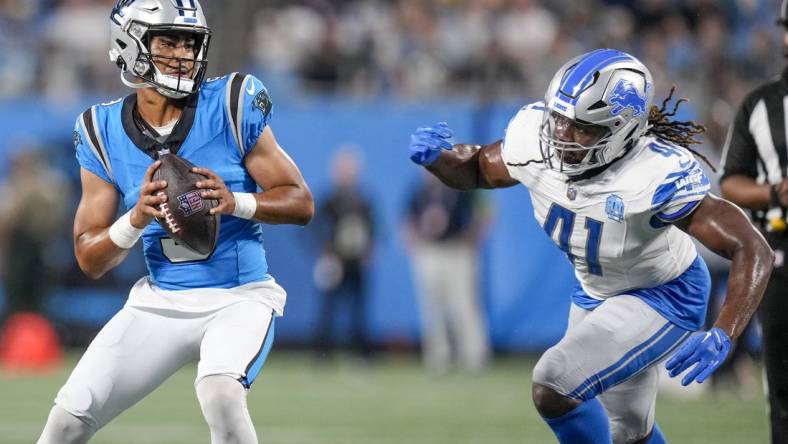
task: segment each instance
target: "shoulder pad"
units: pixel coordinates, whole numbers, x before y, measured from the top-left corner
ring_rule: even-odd
[[[114,180],[111,166],[101,133],[96,113],[96,106],[92,106],[82,113],[78,119],[78,121],[86,138],[85,142],[101,163],[110,178]]]
[[[244,89],[249,80],[249,76],[245,74],[235,72],[230,74],[226,84],[226,101],[225,99],[226,108],[233,134],[237,145],[243,157],[242,117],[242,109]]]

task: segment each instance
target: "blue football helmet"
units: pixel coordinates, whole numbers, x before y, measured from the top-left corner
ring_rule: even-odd
[[[648,128],[648,117],[653,98],[653,81],[649,70],[636,58],[624,52],[611,49],[599,49],[571,59],[554,76],[545,95],[546,109],[540,131],[540,143],[543,160],[551,169],[573,176],[609,164],[623,155]],[[570,133],[583,135],[582,143],[577,142],[575,137],[566,137]]]

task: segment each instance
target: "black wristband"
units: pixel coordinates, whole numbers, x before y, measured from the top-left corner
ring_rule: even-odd
[[[770,206],[774,208],[777,208],[782,206],[777,188],[778,188],[779,184],[771,184],[769,190],[770,188]]]

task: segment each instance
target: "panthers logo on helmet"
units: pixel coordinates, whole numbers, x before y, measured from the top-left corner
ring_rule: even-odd
[[[615,86],[608,101],[613,105],[611,112],[612,115],[618,115],[627,108],[633,109],[633,116],[638,116],[645,112],[646,98],[640,95],[635,85],[631,82],[621,78]]]

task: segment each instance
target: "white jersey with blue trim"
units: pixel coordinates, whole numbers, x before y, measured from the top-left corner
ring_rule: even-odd
[[[126,211],[136,205],[146,169],[154,161],[151,153],[166,148],[196,165],[208,168],[216,172],[232,192],[259,192],[256,182],[245,169],[244,160],[271,119],[271,100],[263,84],[254,76],[235,73],[205,81],[198,94],[187,99],[180,119],[168,137],[161,142],[141,129],[139,120],[135,121],[136,94],[104,104],[92,106],[77,119],[74,135],[76,154],[80,166],[114,186],[118,190]],[[209,256],[202,256],[177,244],[157,222],[153,222],[143,231],[142,242],[150,278],[155,285],[166,290],[181,290],[199,288],[230,288],[270,279],[264,250],[261,225],[253,221],[222,214],[216,249]]]
[[[598,175],[588,179],[569,181],[566,175],[552,170],[541,161],[539,134],[545,108],[541,101],[521,109],[508,125],[501,153],[511,176],[526,186],[530,192],[536,219],[552,239],[569,257],[583,290],[592,297],[600,300],[632,290],[657,287],[675,279],[690,268],[698,255],[691,237],[669,223],[689,215],[709,191],[710,182],[697,161],[688,150],[653,137],[641,137],[630,151]]]

